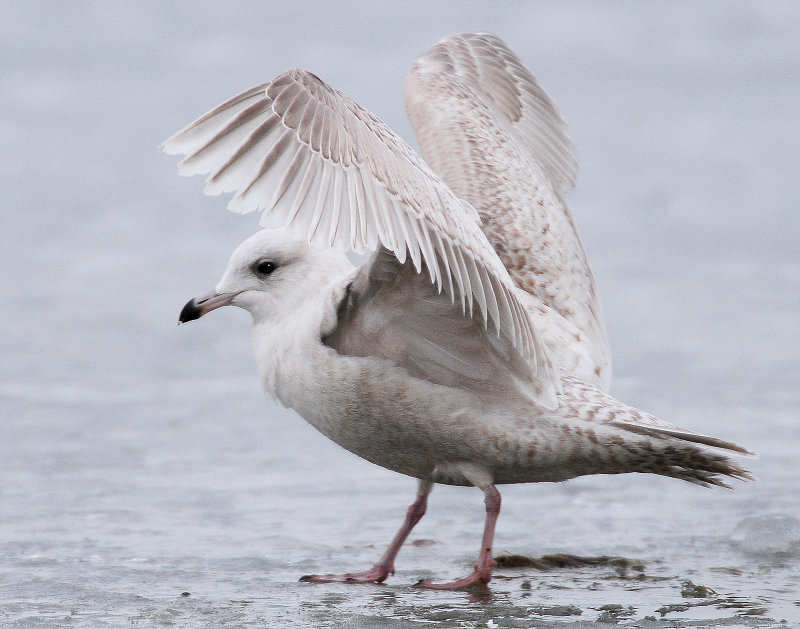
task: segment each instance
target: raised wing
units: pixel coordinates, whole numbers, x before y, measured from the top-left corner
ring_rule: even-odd
[[[498,38],[485,32],[450,36],[417,58],[406,79],[404,91],[406,106],[425,160],[437,172],[458,197],[470,203],[480,215],[484,231],[518,287],[529,293],[525,303],[536,318],[535,323],[557,362],[568,371],[606,390],[611,381],[610,355],[594,278],[563,194],[574,185],[576,164],[565,124],[552,102],[515,54]]]
[[[577,171],[577,164],[567,126],[550,97],[538,84],[519,58],[500,38],[488,33],[467,33],[444,38],[434,47],[418,56],[407,78],[406,91],[406,103],[416,131],[414,105],[417,99],[429,99],[428,89],[447,91],[458,90],[458,84],[471,94],[469,101],[479,98],[523,148],[531,153],[543,169],[549,181],[561,192],[567,192],[574,187]],[[436,151],[423,149],[423,155],[430,165],[428,154],[435,151],[438,162],[447,156],[447,148],[443,147]],[[417,82],[422,75],[436,79],[425,84]],[[427,100],[431,106],[437,106],[440,102]],[[418,89],[423,90],[421,95],[413,94]],[[446,120],[447,114],[443,112],[441,118]],[[466,94],[458,93],[459,99]],[[466,106],[475,104],[467,101]]]
[[[169,153],[185,154],[179,170],[183,175],[208,174],[206,193],[236,192],[228,207],[238,212],[263,211],[262,224],[269,227],[285,226],[297,236],[319,246],[360,251],[381,245],[391,251],[402,265],[409,256],[418,274],[424,266],[438,292],[444,290],[453,304],[457,299],[463,315],[479,314],[481,323],[497,338],[507,337],[526,370],[524,377],[539,404],[554,408],[558,381],[555,369],[503,264],[482,232],[476,212],[468,203],[458,198],[412,149],[379,119],[307,71],[293,69],[264,85],[249,90],[220,105],[168,139],[162,147]]]

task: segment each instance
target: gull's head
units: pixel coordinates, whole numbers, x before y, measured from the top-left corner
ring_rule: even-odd
[[[197,319],[209,312],[223,306],[231,305],[243,308],[250,312],[256,323],[277,316],[283,316],[320,291],[347,263],[344,255],[331,251],[320,251],[303,242],[291,239],[281,230],[265,230],[256,233],[241,244],[233,253],[223,276],[215,288],[192,299],[184,307],[179,316],[179,324]]]

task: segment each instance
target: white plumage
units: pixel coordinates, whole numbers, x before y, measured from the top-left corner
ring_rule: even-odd
[[[405,100],[425,161],[376,117],[308,72],[295,69],[227,101],[174,135],[163,146],[168,152],[184,154],[180,174],[207,174],[207,193],[235,192],[228,208],[241,212],[262,211],[264,229],[239,246],[216,289],[186,304],[180,321],[189,321],[228,303],[248,309],[253,316],[256,357],[266,392],[295,410],[328,437],[367,460],[419,479],[419,493],[400,531],[378,563],[365,573],[309,576],[308,580],[382,581],[391,571],[400,545],[423,513],[432,482],[476,485],[486,493],[487,522],[478,563],[470,576],[440,587],[461,587],[489,581],[492,567],[491,542],[501,500],[494,484],[561,480],[592,473],[654,472],[702,484],[723,484],[718,475],[748,478],[748,473],[724,456],[698,448],[692,442],[746,453],[741,447],[673,426],[621,403],[604,392],[610,381],[610,357],[594,280],[564,197],[575,181],[575,162],[566,128],[550,99],[504,42],[486,33],[448,37],[416,60],[406,81]],[[367,264],[356,270],[340,251],[375,250]]]

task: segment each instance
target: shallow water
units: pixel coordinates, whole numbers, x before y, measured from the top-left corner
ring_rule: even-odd
[[[626,626],[800,626],[800,475],[798,471],[800,392],[800,195],[796,183],[800,165],[800,14],[795,3],[712,4],[521,5],[440,4],[432,18],[423,4],[338,3],[325,8],[299,2],[271,13],[259,4],[226,5],[58,4],[32,6],[6,2],[0,33],[0,157],[3,357],[0,366],[0,625],[16,627],[182,626],[440,627]],[[496,553],[537,558],[539,565],[499,567],[488,589],[466,592],[425,592],[411,587],[419,578],[461,576],[474,562],[483,520],[482,496],[474,489],[438,487],[387,583],[373,586],[299,584],[303,573],[365,569],[383,551],[414,495],[414,482],[368,464],[328,442],[291,413],[263,400],[254,370],[245,313],[225,311],[176,330],[176,314],[187,299],[214,284],[234,246],[255,229],[256,220],[223,212],[224,201],[201,196],[201,181],[177,179],[174,159],[158,153],[157,144],[187,121],[224,98],[294,65],[307,67],[374,110],[407,138],[412,137],[399,100],[402,78],[414,55],[445,34],[470,29],[490,29],[505,38],[540,78],[570,123],[580,155],[581,179],[570,200],[602,291],[615,362],[614,394],[670,421],[741,443],[761,455],[748,463],[759,481],[724,490],[706,490],[667,479],[634,476],[582,478],[567,483],[504,487]],[[562,565],[545,559],[559,553],[594,560]]]

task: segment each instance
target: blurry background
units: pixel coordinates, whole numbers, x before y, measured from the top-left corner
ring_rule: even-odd
[[[181,626],[413,626],[437,621],[443,626],[523,626],[653,617],[711,624],[800,625],[800,474],[798,470],[800,394],[800,4],[789,2],[668,3],[582,2],[294,2],[276,3],[4,2],[0,27],[0,259],[3,270],[0,316],[0,617],[8,627],[174,624]],[[389,541],[413,497],[415,482],[371,465],[329,443],[295,415],[263,399],[251,356],[248,314],[230,309],[176,330],[177,313],[188,299],[216,283],[234,246],[257,229],[257,218],[225,212],[226,199],[203,197],[201,180],[176,177],[176,160],[157,149],[166,137],[217,103],[292,66],[306,67],[380,116],[414,144],[401,101],[402,80],[414,57],[446,34],[485,29],[505,38],[549,92],[571,127],[581,166],[578,187],[569,200],[600,286],[614,358],[613,394],[667,420],[740,443],[761,455],[749,463],[759,482],[711,492],[658,477],[594,477],[561,484],[506,487],[495,551],[536,556],[551,553],[621,556],[640,566],[631,573],[605,566],[549,570],[501,568],[485,595],[419,592],[410,587],[419,577],[459,577],[475,560],[483,518],[482,497],[476,490],[439,487],[387,585],[358,587],[297,584],[302,573],[366,569]],[[687,598],[686,581],[713,589]]]

